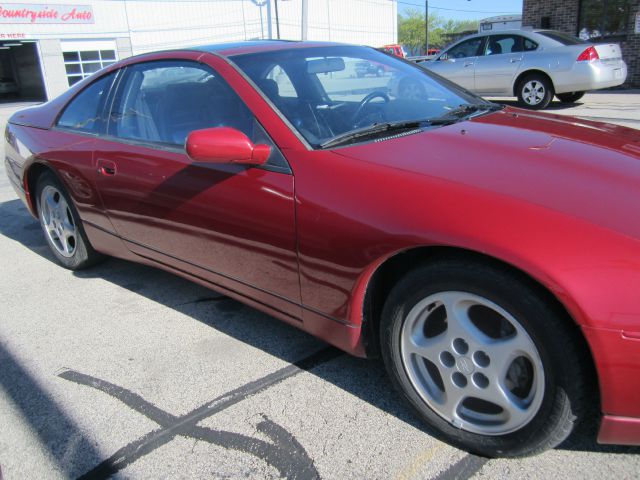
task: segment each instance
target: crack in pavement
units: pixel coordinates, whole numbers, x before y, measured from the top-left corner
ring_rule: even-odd
[[[282,368],[263,377],[224,394],[182,416],[175,416],[159,408],[132,391],[111,383],[71,369],[64,370],[57,376],[72,382],[97,389],[117,399],[132,409],[158,424],[160,428],[153,430],[121,448],[94,468],[79,477],[81,479],[98,479],[107,478],[172,440],[177,436],[192,438],[253,455],[277,469],[282,477],[304,480],[320,478],[313,461],[295,437],[284,428],[262,415],[263,420],[257,424],[257,430],[272,441],[268,442],[241,434],[198,426],[199,422],[228,408],[285,380],[343,355],[340,350],[330,347],[319,351],[295,363]]]

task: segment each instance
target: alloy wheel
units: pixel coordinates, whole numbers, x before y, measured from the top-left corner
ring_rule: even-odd
[[[502,435],[518,430],[531,421],[538,411],[544,396],[544,371],[538,350],[522,325],[511,315],[498,305],[483,297],[460,291],[447,291],[433,294],[417,303],[406,316],[401,331],[401,359],[412,386],[426,404],[440,416],[458,428],[484,435]]]
[[[530,80],[524,84],[522,92],[522,96],[524,100],[527,104],[532,106],[536,106],[542,102],[545,97],[546,93],[545,87],[540,81],[536,80]]]
[[[69,206],[65,198],[57,188],[51,185],[47,185],[42,191],[40,201],[40,217],[47,236],[51,244],[56,250],[61,255],[68,258],[73,256],[76,250],[78,230],[76,226]]]
[[[408,99],[415,100],[419,100],[422,96],[422,88],[418,83],[414,82],[410,82],[403,87],[401,97]]]

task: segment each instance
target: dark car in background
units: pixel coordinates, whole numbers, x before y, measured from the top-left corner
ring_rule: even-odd
[[[17,84],[13,79],[6,77],[0,77],[0,96],[5,97],[12,97],[18,94],[19,88]]]

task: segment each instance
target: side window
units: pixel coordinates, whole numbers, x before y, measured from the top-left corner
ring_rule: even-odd
[[[484,39],[483,37],[477,37],[465,41],[455,46],[448,51],[446,55],[449,59],[465,58],[470,57],[477,56],[480,48]]]
[[[280,65],[275,65],[262,81],[258,85],[269,98],[297,98],[298,95],[292,82],[284,69]]]
[[[250,132],[252,118],[247,108],[224,81],[212,72],[193,62],[163,61],[137,65],[127,69],[125,77],[121,83],[110,115],[109,134],[121,138],[161,144],[181,146],[190,132],[195,130],[220,126],[231,126],[246,133]]]
[[[195,130],[218,127],[230,127],[240,130],[255,142],[257,137],[269,138],[248,108],[228,84],[214,72],[198,63],[187,61],[161,61],[141,64],[128,68],[118,90],[109,119],[108,134],[115,137],[147,143],[178,147],[183,147],[189,133]],[[286,162],[270,139],[267,144],[272,145],[272,153],[269,164],[287,167]]]
[[[485,52],[485,55],[493,55],[514,53],[521,52],[523,49],[522,43],[523,37],[516,35],[491,35],[488,40]]]
[[[101,125],[101,116],[106,98],[115,73],[112,73],[97,80],[83,90],[68,104],[57,122],[57,126],[88,133],[98,133]]]
[[[523,38],[523,51],[534,51],[538,48],[538,44],[532,40],[528,38]]]

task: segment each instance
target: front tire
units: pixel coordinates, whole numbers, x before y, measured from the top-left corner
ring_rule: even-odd
[[[71,270],[80,270],[94,265],[102,261],[105,257],[93,249],[84,231],[80,218],[74,205],[61,183],[52,173],[46,172],[39,177],[36,188],[36,196],[38,216],[47,243],[58,262],[64,267]]]
[[[581,99],[585,94],[585,92],[569,92],[561,94],[556,94],[557,97],[561,102],[566,103],[574,103]]]
[[[525,76],[519,83],[517,89],[517,95],[520,106],[529,109],[538,110],[546,108],[552,100],[554,95],[554,90],[551,82],[545,75],[535,73]]]
[[[444,440],[467,451],[489,457],[510,457],[532,455],[554,447],[568,437],[585,406],[583,395],[586,383],[585,362],[572,328],[555,306],[546,301],[534,287],[509,270],[478,263],[442,260],[413,271],[397,284],[386,301],[381,322],[381,339],[384,362],[393,382],[421,418],[437,430]]]

